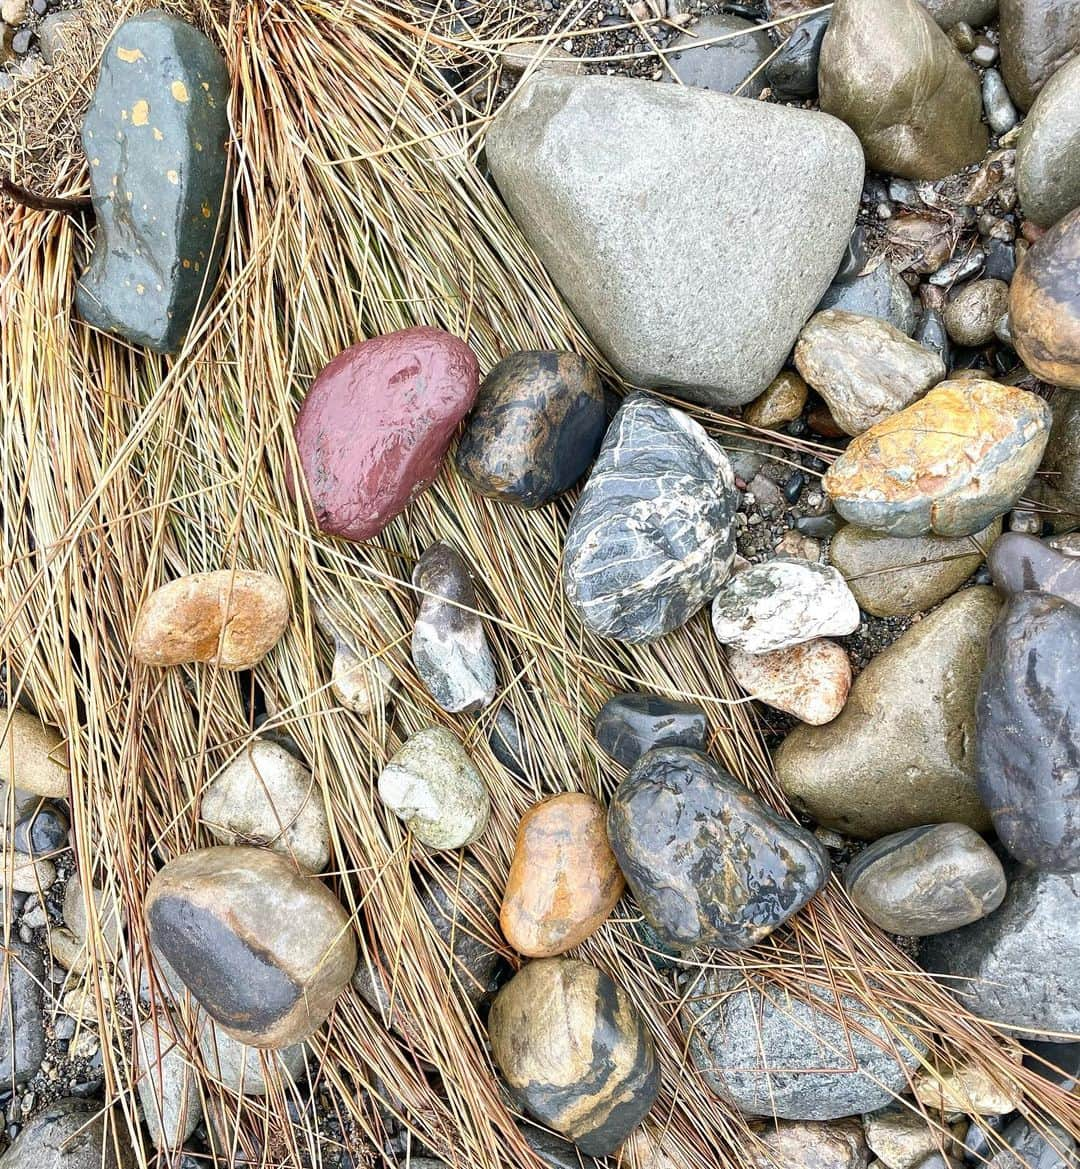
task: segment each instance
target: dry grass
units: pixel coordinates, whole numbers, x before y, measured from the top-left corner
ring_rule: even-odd
[[[90,972],[74,989],[101,1031],[107,1094],[118,1127],[137,1132],[131,1013],[146,966],[141,904],[149,876],[164,859],[210,841],[196,814],[201,787],[254,734],[252,695],[263,695],[274,726],[292,735],[313,767],[333,826],[332,882],[351,911],[368,957],[377,938],[386,958],[397,1018],[411,1020],[407,1039],[394,1035],[350,991],[312,1044],[311,1078],[333,1101],[359,1164],[365,1140],[380,1146],[387,1112],[454,1167],[485,1169],[534,1163],[501,1099],[485,1047],[483,1026],[452,990],[444,951],[413,892],[430,859],[373,796],[376,773],[403,736],[432,722],[452,726],[466,741],[493,794],[493,825],[471,853],[497,905],[518,817],[542,793],[569,789],[609,796],[621,774],[592,741],[591,715],[612,690],[640,686],[705,703],[716,756],[775,807],[782,808],[751,708],[738,699],[703,617],[651,648],[619,647],[587,636],[564,606],[557,570],[570,501],[527,515],[472,495],[451,470],[373,545],[359,548],[316,536],[285,490],[292,421],[309,379],[332,354],[363,336],[425,322],[468,337],[485,367],[515,347],[588,346],[472,161],[483,111],[463,112],[432,67],[453,50],[435,23],[403,8],[306,0],[288,5],[198,9],[200,21],[225,48],[232,73],[236,168],[223,291],[177,360],[133,352],[70,319],[73,279],[85,241],[79,219],[9,207],[0,242],[0,447],[4,546],[2,647],[10,688],[70,738],[78,864],[104,888],[103,910],[88,905],[94,929]],[[823,987],[911,1013],[916,1028],[944,1054],[993,1066],[1025,1088],[1025,1104],[1080,1129],[1079,1102],[1005,1061],[1002,1038],[971,1017],[856,913],[835,881],[794,925],[748,956],[713,955],[762,982]],[[491,710],[476,720],[443,716],[416,682],[403,650],[416,604],[407,580],[415,556],[436,537],[457,545],[473,565],[499,666],[500,696],[522,718],[531,756],[527,784],[501,770],[485,743]],[[179,573],[234,565],[267,569],[288,583],[296,616],[283,641],[249,679],[198,668],[159,673],[133,665],[126,652],[134,615],[148,590]],[[623,1158],[636,1166],[660,1143],[674,1165],[746,1165],[755,1144],[747,1126],[688,1069],[676,1017],[680,991],[670,975],[657,971],[624,917],[584,944],[581,952],[631,989],[660,1046],[664,1087],[645,1134]],[[284,1106],[297,1092],[276,1080],[269,1097],[236,1099],[214,1080],[192,1043],[200,1024],[191,1003],[179,1004],[181,1038],[224,1147],[263,1165],[336,1164],[336,1143],[319,1139],[309,1113],[293,1124]],[[331,647],[315,628],[311,603],[318,598],[359,614],[364,592],[375,589],[389,606],[380,629],[359,621],[352,633],[394,670],[398,692],[391,719],[361,719],[336,706],[328,688]],[[78,194],[85,179],[74,163],[33,173],[56,193]],[[101,929],[101,913],[119,906],[128,929],[113,954]],[[490,18],[475,35],[489,47],[518,28],[513,17]],[[0,117],[7,138],[20,131],[9,107]]]

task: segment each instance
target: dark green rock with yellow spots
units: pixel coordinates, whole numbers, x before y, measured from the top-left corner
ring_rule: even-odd
[[[79,315],[92,326],[117,334],[135,344],[168,353],[180,347],[199,306],[216,283],[221,257],[219,223],[226,178],[228,75],[221,54],[202,33],[180,20],[153,9],[120,25],[105,49],[93,100],[83,123],[82,140],[89,163],[97,236],[90,264],[77,289],[76,302]]]

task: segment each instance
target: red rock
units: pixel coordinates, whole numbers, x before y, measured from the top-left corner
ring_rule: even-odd
[[[464,341],[436,328],[419,327],[369,339],[340,353],[316,376],[294,424],[297,446],[318,528],[325,533],[362,541],[376,535],[435,479],[457,426],[472,406],[478,390],[479,370],[475,356]]]

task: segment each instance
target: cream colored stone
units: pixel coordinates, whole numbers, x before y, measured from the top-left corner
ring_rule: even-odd
[[[43,723],[33,715],[21,709],[9,707],[4,718],[3,728],[0,732],[0,780],[22,791],[49,798],[67,798],[70,781],[67,749],[59,732]]]
[[[913,1090],[916,1098],[927,1110],[963,1112],[981,1115],[1005,1115],[1020,1107],[1023,1096],[1019,1083],[1014,1079],[999,1074],[994,1074],[986,1067],[961,1062],[952,1067],[944,1066],[934,1069],[923,1069],[913,1079]],[[1019,1066],[1022,1057],[1019,1052],[1011,1051],[1006,1053],[1006,1058]]]
[[[846,651],[838,644],[824,637],[792,647],[763,654],[752,654],[733,649],[728,649],[728,662],[737,683],[753,697],[810,725],[823,725],[836,717],[842,709],[851,686],[852,672]]]

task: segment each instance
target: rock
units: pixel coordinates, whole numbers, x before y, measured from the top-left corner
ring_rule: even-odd
[[[330,859],[329,825],[321,788],[305,765],[278,744],[265,740],[256,740],[214,778],[203,792],[199,815],[218,842],[225,845],[250,844],[266,846],[290,858],[301,868],[313,873],[323,871]]]
[[[857,435],[918,399],[945,376],[945,366],[940,355],[908,338],[899,330],[879,318],[856,315],[837,310],[827,310],[814,315],[801,332],[795,350],[795,364],[808,384],[822,396],[835,420],[847,434]]]
[[[412,659],[421,680],[440,707],[452,713],[474,712],[489,704],[494,697],[496,685],[495,668],[478,608],[478,603],[468,567],[459,553],[447,543],[437,542],[426,549],[414,568],[411,580],[421,599],[411,641]]]
[[[608,975],[578,960],[562,958],[531,961],[499,992],[491,1006],[489,1036],[495,1063],[528,1112],[548,1127],[572,1140],[582,1153],[599,1156],[613,1153],[651,1108],[659,1089],[659,1072],[652,1040],[629,996]]]
[[[0,1080],[10,1087],[24,1084],[38,1073],[46,1048],[43,1013],[44,966],[40,951],[11,936],[0,955]]]
[[[53,926],[48,933],[48,947],[55,963],[64,969],[76,973],[85,973],[90,967],[86,944],[78,939],[71,931],[63,927]]]
[[[939,1152],[943,1146],[950,1151],[954,1144],[944,1133],[931,1126],[927,1119],[908,1107],[901,1105],[880,1110],[864,1116],[863,1123],[866,1140],[871,1150],[885,1169],[916,1169],[929,1157]]]
[[[1022,1028],[1026,1038],[1053,1040],[1080,1031],[1080,933],[1074,928],[1080,901],[1080,875],[1008,869],[1009,889],[997,912],[963,929],[929,938],[922,945],[919,959],[924,968],[941,976],[942,984],[976,1016],[1009,1029]]]
[[[68,848],[69,819],[60,806],[36,801],[31,811],[18,820],[14,827],[13,842],[16,850],[28,855],[47,856]]]
[[[294,428],[297,448],[315,523],[322,532],[360,542],[374,537],[435,480],[459,423],[471,409],[479,388],[478,361],[464,341],[436,328],[418,327],[368,339],[338,354],[315,378],[300,409]],[[304,489],[294,483],[298,495]]]
[[[101,888],[92,887],[91,892],[95,907],[95,916],[93,930],[91,930],[86,910],[85,894],[81,875],[76,871],[70,875],[64,890],[62,905],[63,920],[76,938],[82,943],[86,942],[91,934],[103,944],[98,947],[98,954],[106,956],[117,953],[120,937],[120,913],[115,900],[105,894]]]
[[[1050,77],[1075,55],[1080,44],[1080,4],[1075,0],[1000,0],[999,34],[1002,72],[1012,98],[1021,109],[1028,110]]]
[[[350,594],[355,610],[349,611],[337,600],[312,598],[312,613],[319,628],[334,644],[334,656],[331,672],[331,689],[336,699],[349,710],[360,715],[381,715],[390,701],[394,688],[394,676],[380,655],[396,639],[395,618],[387,600],[377,588]],[[360,629],[364,641],[353,632]]]
[[[839,572],[832,568],[802,560],[777,558],[752,566],[733,577],[716,596],[712,608],[712,623],[717,639],[723,644],[753,655],[791,647],[821,637],[842,636],[853,632],[859,625],[858,605]]]
[[[86,23],[81,10],[55,10],[45,16],[38,28],[39,47],[45,64],[53,65],[59,57],[86,35]]]
[[[1016,146],[1016,183],[1024,217],[1043,227],[1051,226],[1080,204],[1080,59],[1074,58],[1053,74],[1036,99],[1025,122]]]
[[[529,778],[529,763],[531,754],[522,738],[520,725],[513,709],[507,705],[501,704],[496,711],[487,736],[487,740],[492,753],[501,765],[520,781],[527,782]]]
[[[436,849],[456,849],[476,841],[487,827],[491,809],[487,789],[457,737],[445,727],[431,727],[411,735],[388,762],[379,777],[378,786],[379,797],[422,843]]]
[[[805,406],[808,394],[808,388],[803,378],[793,371],[784,370],[772,381],[762,394],[743,410],[742,419],[747,425],[759,428],[778,430],[787,423],[799,418]]]
[[[17,789],[15,797],[16,816],[21,808],[29,809],[38,801],[26,799],[26,794],[56,799],[67,798],[69,791],[68,751],[64,739],[58,731],[46,725],[33,715],[16,707],[8,706],[3,719],[3,728],[0,732],[0,781]],[[0,818],[7,816],[5,806],[0,812]]]
[[[0,1169],[129,1169],[135,1162],[122,1122],[118,1121],[107,1128],[101,1101],[70,1098],[58,1099],[47,1105],[24,1126],[0,1159]]]
[[[203,1111],[196,1073],[171,1023],[161,1014],[143,1022],[139,1028],[136,1055],[139,1074],[136,1086],[143,1117],[154,1145],[160,1150],[177,1150],[191,1136],[201,1120]]]
[[[853,231],[838,268],[833,278],[833,285],[853,282],[868,266],[867,238],[868,234],[865,225],[857,223]]]
[[[961,22],[978,27],[989,23],[997,16],[998,0],[919,0],[922,5],[942,28],[948,29]],[[891,1165],[889,1169],[900,1169]]]
[[[739,951],[755,944],[798,911],[824,886],[830,868],[826,851],[808,831],[768,810],[744,787],[702,753],[684,747],[663,747],[646,753],[616,790],[608,812],[608,832],[614,854],[644,915],[666,944],[682,949],[701,944]]]
[[[838,512],[851,523],[896,536],[942,535],[959,536],[977,532],[1011,507],[1027,486],[1041,459],[1049,433],[1050,413],[1044,401],[1032,393],[979,378],[943,381],[922,399],[855,438],[823,477],[823,485]]]
[[[216,284],[223,247],[222,212],[226,202],[229,78],[221,53],[202,33],[176,17],[154,10],[122,22],[105,47],[94,95],[82,124],[82,145],[90,165],[91,190],[98,231],[89,266],[76,289],[76,311],[89,324],[151,349],[170,353],[180,348],[198,310]]]
[[[303,1078],[305,1066],[305,1045],[301,1043],[276,1051],[265,1051],[238,1042],[211,1021],[207,1019],[199,1035],[200,1051],[210,1076],[236,1095],[262,1097],[275,1089],[270,1085],[296,1083]]]
[[[26,20],[29,9],[28,0],[4,0],[0,5],[0,19],[10,27],[16,27],[20,25]]]
[[[544,505],[573,486],[584,475],[599,449],[607,423],[603,385],[593,364],[573,352],[537,351],[514,353],[500,361],[483,380],[471,418],[456,452],[456,467],[471,486],[485,496],[531,508]]]
[[[726,94],[738,94],[747,98],[757,98],[766,84],[761,66],[772,56],[773,46],[767,31],[738,16],[721,14],[702,16],[690,30],[682,32],[669,43],[664,60],[668,68],[664,74],[664,80]],[[732,38],[709,44],[701,44],[716,38]]]
[[[1006,1148],[998,1148],[987,1164],[989,1169],[1024,1169],[1029,1166],[1038,1169],[1067,1169],[1075,1164],[1076,1140],[1069,1132],[1055,1123],[1040,1119],[1037,1126],[1022,1117],[1018,1117],[1005,1127],[1001,1136]]]
[[[780,51],[766,66],[765,78],[775,95],[782,98],[796,99],[816,96],[818,69],[822,41],[829,22],[829,12],[823,12],[802,21],[792,30]]]
[[[520,44],[511,44],[499,52],[499,59],[504,68],[514,73],[526,73],[532,70],[540,70],[567,75],[576,75],[585,73],[587,67],[572,54],[550,44],[524,42]]]
[[[56,870],[54,864],[46,859],[33,859],[12,849],[0,845],[0,887],[8,892],[44,892],[54,884],[56,879]]]
[[[1054,1043],[1035,1041],[1027,1041],[1024,1045],[1024,1067],[1035,1072],[1041,1077],[1049,1082],[1060,1086],[1067,1092],[1074,1091],[1080,1074],[1080,1042]]]
[[[994,327],[999,318],[1009,310],[1009,285],[999,280],[981,279],[964,283],[951,295],[943,314],[944,322],[952,340],[962,346],[976,347],[987,344],[994,339]]]
[[[989,631],[1000,605],[992,589],[977,586],[954,595],[871,660],[854,683],[842,713],[824,728],[796,727],[773,755],[778,781],[791,801],[822,825],[858,838],[873,839],[902,829],[934,823],[960,822],[982,832],[989,828],[990,817],[977,795],[975,775],[975,705]]]
[[[863,1003],[843,994],[838,1004],[833,993],[808,985],[798,998],[778,982],[747,983],[741,972],[716,968],[694,975],[684,995],[681,1022],[694,1063],[711,1090],[745,1114],[799,1120],[831,1120],[884,1107],[907,1088],[907,1069],[917,1066],[926,1046],[889,1011],[873,1015]],[[846,1022],[834,1018],[838,1007]]]
[[[986,69],[983,75],[981,85],[982,98],[987,122],[992,132],[997,135],[1003,135],[1011,131],[1018,121],[1018,114],[1010,98],[1001,74],[995,69]]]
[[[890,263],[881,260],[868,270],[850,281],[835,282],[829,287],[817,306],[817,312],[832,309],[882,319],[906,335],[911,335],[915,328],[917,316],[914,301],[909,288]]]
[[[217,847],[185,853],[168,862],[151,881],[144,906],[152,944],[207,1013],[234,1039],[256,1047],[281,1048],[303,1040],[321,1025],[350,978],[356,963],[356,948],[348,915],[331,891],[314,877],[297,872],[290,862],[275,852],[253,848]]]
[[[1003,535],[992,551],[987,563],[996,588],[1009,596],[1027,591],[1049,594],[1080,607],[1080,558],[1060,552],[1032,536],[1014,532]]]
[[[897,537],[869,531],[854,525],[848,525],[835,535],[829,547],[830,562],[843,575],[862,610],[878,617],[909,616],[929,609],[955,592],[978,568],[1001,533],[1001,519],[996,519],[980,532],[970,536],[947,537],[935,536]]]
[[[536,77],[501,110],[487,134],[487,159],[503,199],[580,323],[621,374],[635,386],[664,388],[713,406],[742,405],[760,394],[780,369],[799,331],[836,269],[854,223],[862,181],[862,156],[852,135],[838,123],[819,114],[685,87],[609,75],[578,78]],[[672,344],[673,321],[682,335],[709,338],[703,345]],[[717,223],[737,223],[739,230],[717,230]],[[787,242],[784,248],[774,246],[779,233]]]
[[[1013,856],[1030,866],[1058,871],[1080,871],[1080,795],[1073,727],[1080,718],[1080,680],[1076,677],[1074,654],[1080,653],[1080,608],[1064,600],[1040,593],[1021,592],[1008,599],[990,635],[976,712],[976,750],[979,794],[989,810],[999,839]]]
[[[1057,385],[1074,389],[1080,388],[1080,228],[1080,206],[1050,228],[1028,251],[1018,267],[1012,283],[1008,311],[1015,349],[1028,369],[1037,377]]]
[[[732,468],[723,450],[685,413],[640,393],[627,396],[608,430],[598,458],[571,517],[565,540],[563,578],[567,599],[586,627],[600,636],[633,643],[647,642],[682,625],[714,596],[728,576],[735,551],[735,518],[737,499]]]
[[[811,725],[821,725],[834,719],[842,709],[851,686],[851,665],[843,647],[827,639],[819,638],[793,647],[762,654],[750,654],[732,648],[727,651],[727,660],[736,682],[755,699]]]
[[[614,696],[606,702],[595,717],[594,732],[598,743],[606,753],[627,768],[632,767],[643,754],[659,746],[681,746],[704,750],[707,736],[707,722],[705,712],[695,705],[648,694],[628,693]]]
[[[751,1154],[752,1169],[867,1169],[868,1153],[860,1121],[855,1116],[828,1123],[796,1121],[775,1121],[755,1136],[767,1151],[766,1157]]]
[[[919,1104],[932,1114],[960,1112],[978,1115],[1005,1115],[1022,1106],[1023,1092],[1014,1077],[992,1076],[984,1065],[960,1061],[953,1064],[943,1064],[938,1067],[926,1067],[917,1072],[912,1083],[913,1093]],[[1020,1051],[996,1052],[1018,1066],[1021,1061]]]
[[[1065,390],[1054,393],[1051,402],[1051,432],[1040,469],[1043,475],[1033,481],[1029,493],[1057,512],[1047,516],[1058,530],[1066,530],[1080,524],[1080,396]]]
[[[982,105],[978,77],[926,11],[914,0],[899,0],[883,5],[874,0],[836,0],[822,45],[819,66],[819,97],[821,109],[846,121],[861,139],[869,168],[914,179],[936,180],[981,160],[989,145],[986,129],[981,121]]]
[[[276,578],[259,571],[224,569],[218,571],[186,575],[158,587],[146,599],[139,612],[132,637],[131,653],[139,662],[160,668],[190,663],[207,663],[225,670],[243,670],[255,667],[279,641],[290,619],[289,597],[284,587]]]
[[[529,809],[519,824],[513,858],[499,916],[504,936],[517,951],[529,957],[552,957],[580,944],[605,922],[622,894],[625,883],[608,841],[604,808],[592,797],[582,793],[567,793],[547,799]]]

